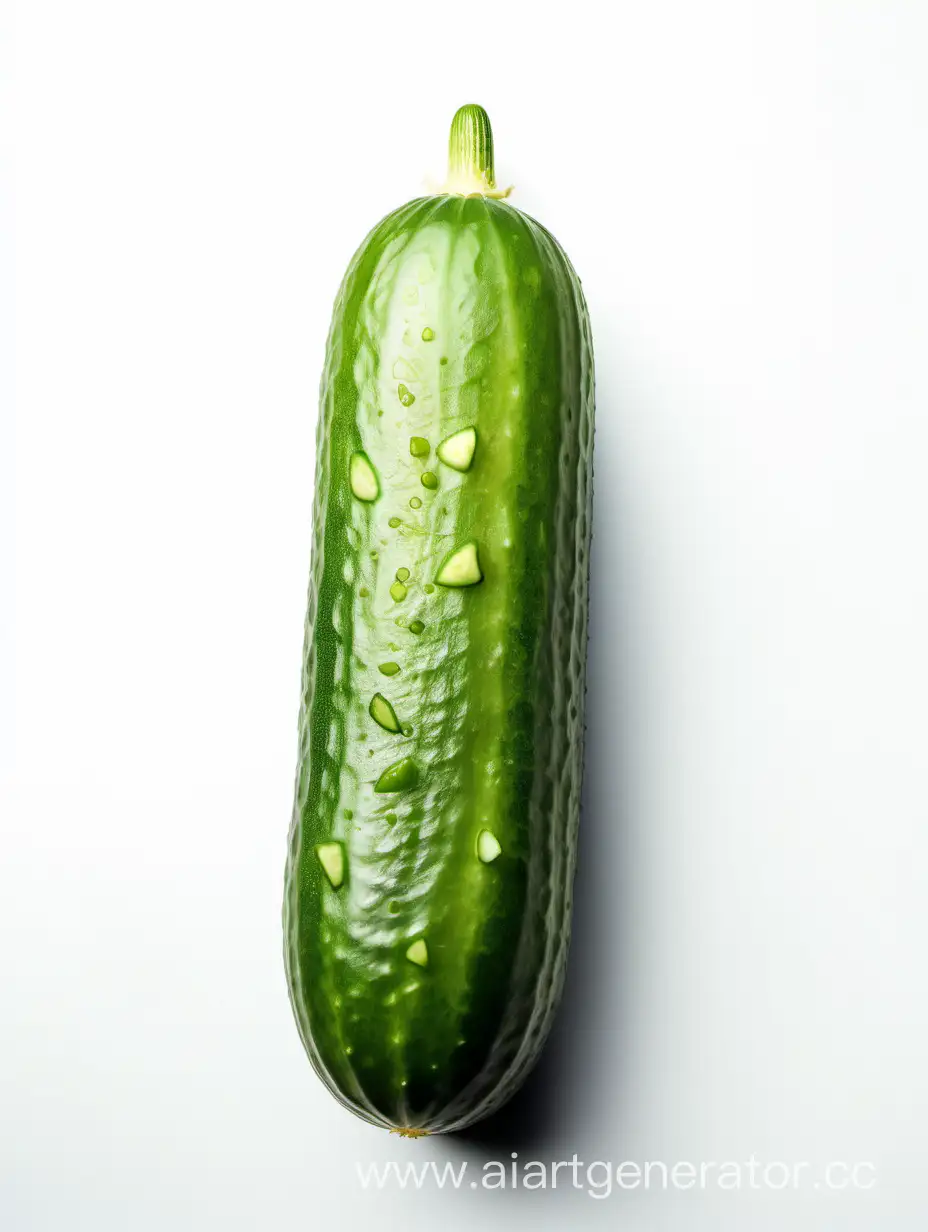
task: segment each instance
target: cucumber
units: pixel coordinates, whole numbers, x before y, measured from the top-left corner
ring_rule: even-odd
[[[491,128],[483,109],[467,105],[452,120],[448,188],[399,208],[374,228],[354,257],[336,300],[321,390],[311,566],[299,726],[299,756],[284,900],[285,962],[294,1016],[310,1061],[335,1096],[362,1119],[410,1135],[457,1130],[493,1112],[514,1092],[538,1056],[561,993],[568,945],[582,769],[594,406],[592,343],[581,286],[564,252],[543,227],[510,205],[495,184]]]

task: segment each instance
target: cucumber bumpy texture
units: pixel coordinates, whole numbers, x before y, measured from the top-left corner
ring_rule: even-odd
[[[492,134],[485,111],[472,105],[459,110],[452,125],[448,189],[402,206],[373,229],[350,264],[336,301],[320,391],[312,560],[302,680],[298,767],[284,902],[285,960],[292,1007],[310,1061],[336,1098],[362,1118],[409,1135],[457,1130],[493,1112],[514,1092],[538,1056],[562,990],[569,936],[582,769],[594,400],[593,359],[588,317],[579,281],[562,249],[542,226],[507,203],[494,183]]]

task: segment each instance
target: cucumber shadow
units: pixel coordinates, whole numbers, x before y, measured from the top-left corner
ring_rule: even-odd
[[[626,982],[629,895],[625,891],[631,871],[625,856],[627,743],[625,736],[632,710],[622,677],[628,661],[621,538],[618,529],[623,523],[615,453],[601,447],[598,432],[596,451],[587,682],[585,764],[571,942],[564,995],[540,1060],[511,1100],[496,1114],[456,1134],[434,1140],[446,1143],[450,1152],[489,1159],[506,1159],[509,1152],[573,1151],[596,1136],[596,1126],[614,1126],[625,1083],[622,1065],[625,1005],[620,993]]]

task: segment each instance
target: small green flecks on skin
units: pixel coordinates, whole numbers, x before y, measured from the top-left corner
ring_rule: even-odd
[[[407,587],[400,582],[394,582],[390,588],[390,594],[395,602],[402,602],[406,597],[408,592]]]
[[[376,561],[379,557],[379,552],[375,549],[370,552],[370,558]]]
[[[406,627],[406,618],[401,614],[395,618],[394,623],[399,627]]]
[[[391,914],[397,914],[401,909],[401,904],[394,900],[389,903],[388,909]]]
[[[467,472],[472,464],[477,443],[477,433],[475,427],[471,426],[450,435],[437,446],[436,453],[440,461],[451,468],[460,472]]]
[[[448,360],[446,356],[442,356],[440,359],[440,363],[442,366],[447,365],[448,361]]]
[[[346,808],[344,811],[344,816],[346,820],[352,820],[354,815],[353,810]]]
[[[359,500],[366,503],[374,502],[380,494],[380,486],[376,472],[367,455],[360,451],[352,454],[349,463],[349,480],[352,493]]]
[[[382,794],[393,793],[413,789],[419,784],[419,771],[415,762],[408,757],[395,763],[383,771],[374,786],[375,793]]]
[[[447,588],[461,588],[475,585],[481,582],[484,576],[480,566],[477,545],[473,540],[455,549],[447,555],[441,564],[435,578],[437,584]]]
[[[410,632],[417,635],[421,634],[424,630],[425,626],[423,622],[418,620],[414,620],[410,622],[409,627]]]
[[[384,413],[382,409],[377,412],[378,417],[382,417]]]
[[[402,727],[402,734],[407,737],[411,736],[414,730],[412,726],[407,724]]]
[[[420,967],[427,967],[429,959],[428,950],[426,942],[423,938],[419,938],[410,945],[406,951],[406,958],[411,962]]]
[[[397,675],[400,671],[400,666],[396,663],[391,661],[379,664],[379,671],[387,677],[391,677]]]
[[[402,582],[407,581],[410,576],[410,570],[405,567],[400,567],[396,572],[395,576],[397,581]]]
[[[421,475],[421,482],[424,487],[430,490],[434,490],[438,488],[438,478],[433,472],[427,471]]]
[[[430,445],[426,438],[419,436],[411,436],[409,447],[411,456],[416,457],[423,457],[428,456],[430,449]]]
[[[434,593],[435,588],[432,583],[426,583],[423,588],[426,594],[430,594]]]
[[[402,728],[392,704],[382,695],[378,693],[373,696],[369,706],[369,716],[384,730],[394,733],[399,733]]]
[[[389,812],[385,815],[385,819],[388,825],[392,826],[395,825],[398,819],[396,812]]]
[[[477,854],[480,861],[487,864],[492,862],[501,854],[502,848],[495,835],[489,829],[482,829],[478,835],[477,842]]]
[[[423,328],[421,336],[423,341],[428,342],[434,340],[435,336],[434,330],[427,326]]]
[[[413,509],[418,509],[421,507],[422,503],[421,499],[417,497],[412,497],[409,502],[410,507]]]
[[[392,369],[392,375],[395,380],[400,381],[414,381],[420,379],[421,373],[418,361],[414,358],[399,356],[394,362]]]
[[[333,841],[317,845],[316,850],[317,857],[332,887],[338,889],[344,881],[345,861],[343,845],[339,842]]]
[[[358,592],[360,597],[365,598],[369,596],[369,592],[366,587],[362,586]]]
[[[399,383],[397,391],[399,400],[404,407],[410,407],[415,401],[415,397],[405,384]]]
[[[394,516],[389,519],[388,524],[392,529],[398,528],[401,524],[401,518]]]

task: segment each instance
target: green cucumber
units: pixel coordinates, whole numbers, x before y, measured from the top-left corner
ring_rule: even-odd
[[[285,960],[293,1011],[309,1059],[335,1096],[363,1119],[411,1135],[458,1130],[496,1110],[521,1083],[540,1052],[561,993],[567,952],[581,785],[593,441],[593,357],[588,318],[579,282],[561,248],[543,227],[510,205],[495,184],[491,127],[483,109],[467,105],[452,121],[447,189],[399,208],[374,228],[354,257],[336,300],[322,385],[297,776],[284,901]]]

